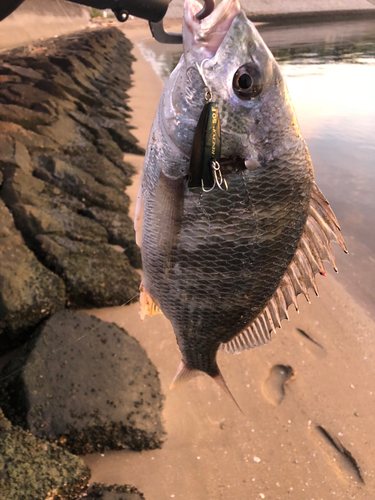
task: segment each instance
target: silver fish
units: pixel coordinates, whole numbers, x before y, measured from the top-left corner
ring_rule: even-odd
[[[327,201],[315,183],[310,156],[301,134],[286,86],[278,65],[256,29],[241,10],[238,0],[225,0],[201,23],[195,17],[201,6],[196,0],[185,0],[183,25],[184,53],[164,89],[150,135],[143,171],[135,223],[138,240],[142,240],[143,278],[141,298],[142,314],[152,314],[161,310],[172,324],[183,359],[171,386],[175,386],[202,372],[207,373],[230,395],[216,361],[217,349],[233,354],[265,344],[284,319],[288,319],[288,307],[293,304],[298,310],[297,297],[301,293],[309,300],[308,288],[318,294],[314,274],[325,274],[323,260],[336,267],[330,241],[335,241],[347,252],[338,223]],[[197,124],[207,100],[216,103],[221,123],[221,150],[213,185],[188,190],[189,170]]]

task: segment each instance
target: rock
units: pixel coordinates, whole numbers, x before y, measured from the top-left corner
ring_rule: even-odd
[[[54,117],[48,114],[41,112],[36,111],[29,109],[13,104],[6,104],[0,103],[0,120],[3,121],[12,122],[20,125],[27,129],[36,130],[39,125],[47,125],[52,123],[55,119]]]
[[[40,235],[36,238],[37,252],[47,267],[62,277],[66,285],[68,304],[74,307],[86,308],[122,305],[137,298],[139,293],[140,276],[130,265],[126,256],[109,245],[97,242],[84,242],[74,241],[65,237]]]
[[[105,156],[120,169],[124,169],[124,173],[127,173],[127,169],[124,167],[123,156],[124,156],[122,151],[120,148],[114,141],[101,138],[96,140],[96,146],[99,153]],[[137,148],[135,145],[133,149],[136,154],[142,155],[144,153],[142,148]]]
[[[43,266],[26,246],[20,234],[16,229],[11,215],[2,200],[0,200],[0,218],[1,222],[0,235],[0,353],[4,352],[24,339],[31,329],[37,325],[43,318],[65,307],[65,287],[63,282],[60,278]]]
[[[1,72],[3,74],[14,74],[19,75],[28,79],[35,80],[39,80],[43,75],[39,72],[34,70],[34,69],[11,64],[6,62],[5,61],[2,65]]]
[[[80,112],[75,111],[70,113],[70,116],[79,123],[87,128],[96,138],[97,142],[104,143],[110,143],[113,141],[117,144],[122,152],[144,155],[145,153],[144,149],[137,145],[137,140],[124,125],[123,120],[113,119],[98,115],[87,116]]]
[[[49,56],[49,61],[54,65],[58,67],[65,72],[70,75],[74,75],[74,79],[79,85],[82,88],[88,93],[93,91],[94,89],[92,86],[91,80],[94,80],[100,73],[100,69],[98,64],[94,67],[90,68],[86,65],[81,62],[76,55],[66,53],[63,55],[53,55]]]
[[[31,174],[32,170],[30,156],[26,147],[20,142],[16,140],[9,136],[0,136],[0,168],[5,174],[6,177],[9,172],[13,172],[14,168],[19,168]]]
[[[64,154],[71,155],[84,154],[86,151],[95,153],[96,149],[94,145],[94,137],[84,127],[80,126],[72,119],[68,115],[60,114],[53,124],[46,126],[39,126],[35,129],[38,133],[46,137],[58,145],[58,151],[62,151]]]
[[[57,208],[35,207],[31,205],[26,205],[14,204],[12,208],[13,215],[17,226],[28,241],[32,241],[36,236],[44,234],[49,235],[66,236],[71,239],[81,241],[92,241],[107,242],[108,238],[106,230],[100,225],[86,217],[77,214],[63,205]]]
[[[87,486],[90,475],[90,470],[81,459],[72,455],[58,446],[36,438],[29,433],[18,427],[13,427],[0,410],[0,498],[6,500],[75,500]]]
[[[140,269],[142,267],[142,263],[140,250],[135,241],[134,225],[132,219],[125,214],[108,211],[97,207],[92,207],[84,211],[85,215],[92,218],[107,230],[109,243],[120,246],[124,248],[125,254],[128,258],[131,265],[136,268]]]
[[[123,125],[119,120],[112,120],[108,118],[102,118],[97,120],[100,126],[108,130],[109,133],[114,142],[118,145],[122,152],[126,152],[141,155],[145,155],[145,150],[139,146],[135,143],[134,136]]]
[[[128,212],[129,202],[129,197],[125,194],[118,191],[110,187],[103,185],[94,180],[93,176],[83,171],[71,164],[57,157],[45,156],[41,156],[39,162],[39,166],[34,169],[34,175],[43,180],[57,187],[84,202],[86,206],[96,205],[109,210],[124,212]]]
[[[56,143],[46,137],[29,130],[24,129],[23,127],[14,123],[8,122],[0,122],[0,140],[2,140],[4,136],[10,137],[19,142],[23,144],[29,151],[49,149],[56,149]]]
[[[75,100],[64,90],[62,86],[53,80],[41,79],[35,83],[34,87],[41,90],[54,97],[56,97],[62,100],[71,101]]]
[[[120,485],[115,485],[107,486],[103,484],[94,483],[84,494],[76,500],[144,500],[144,496],[137,488],[126,485],[118,486]]]
[[[123,152],[126,152],[143,155],[145,151],[136,144],[136,140],[132,134],[124,127],[124,119],[111,119],[101,116],[86,116],[83,112],[69,112],[70,117],[83,127],[87,129],[94,139],[94,143],[97,148],[97,152],[107,159],[118,168],[127,176],[134,173],[134,168],[123,161]]]
[[[7,365],[1,374],[4,381],[0,403],[7,417],[30,430],[34,436],[57,442],[75,454],[82,454],[109,449],[129,448],[135,450],[159,448],[162,444],[163,430],[161,422],[162,397],[157,371],[138,342],[116,325],[104,322],[85,314],[65,310],[54,315],[41,326],[34,338],[23,350],[19,357]]]
[[[14,225],[14,221],[12,216],[2,200],[0,198],[0,222],[1,220],[0,229],[0,240],[3,240],[5,238],[17,235],[19,234]]]
[[[102,103],[101,96],[93,94],[92,92],[88,93],[74,82],[73,78],[67,74],[62,72],[60,72],[54,77],[53,81],[58,85],[69,95],[73,98],[77,99],[79,103],[83,103],[90,107],[99,107]]]
[[[99,217],[100,207],[93,207],[90,217],[80,215],[77,211],[86,215],[84,204],[64,193],[59,189],[39,179],[29,176],[20,171],[12,177],[6,180],[2,188],[3,197],[12,209],[17,226],[21,230],[29,245],[37,254],[40,261],[63,279],[66,285],[68,303],[75,307],[99,307],[124,304],[133,297],[138,295],[140,278],[138,274],[131,266],[127,257],[128,254],[134,265],[140,265],[139,251],[135,245],[131,221],[124,213],[122,217],[117,213],[102,211],[107,217]],[[113,244],[122,244],[126,250],[126,256],[105,243],[109,237],[105,222],[110,226],[113,215],[112,227],[120,234],[122,229],[122,238],[113,239]],[[116,221],[123,222],[123,227],[116,228]],[[92,215],[97,213],[97,219]]]
[[[79,201],[78,199],[47,183],[30,175],[28,175],[19,169],[3,183],[1,194],[7,205],[11,207],[16,204],[31,205],[44,208],[53,208],[63,206],[72,210],[77,211],[85,209],[85,204]]]
[[[19,83],[22,81],[21,77],[14,75],[4,75],[0,74],[0,84],[6,83],[4,84],[13,83]]]
[[[18,83],[20,84],[8,85],[2,92],[2,98],[6,100],[10,104],[16,104],[23,107],[30,109],[35,110],[36,106],[42,104],[46,104],[50,106],[55,107],[55,106],[51,99],[51,95],[47,93],[42,90],[35,87],[29,83]]]
[[[70,163],[93,176],[96,181],[105,186],[111,187],[123,193],[126,187],[132,183],[131,176],[134,172],[134,168],[130,165],[124,162],[124,167],[120,169],[104,156],[96,152],[95,154],[88,152],[83,155],[78,155],[70,157]],[[127,171],[125,174],[125,167]]]

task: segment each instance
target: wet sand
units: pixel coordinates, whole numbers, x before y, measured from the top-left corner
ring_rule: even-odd
[[[159,371],[163,390],[166,396],[164,415],[167,436],[163,449],[141,453],[125,451],[88,455],[83,458],[92,470],[92,481],[133,485],[143,492],[147,500],[163,500],[170,498],[185,500],[249,500],[262,498],[276,500],[373,499],[375,486],[375,326],[368,313],[331,272],[326,278],[318,277],[320,298],[313,297],[311,306],[300,296],[300,315],[290,309],[291,320],[286,322],[269,345],[235,356],[219,353],[219,364],[230,388],[242,409],[243,415],[207,376],[202,376],[172,392],[168,388],[181,359],[170,322],[160,315],[140,321],[138,304],[89,312],[104,320],[115,322],[138,339]],[[134,85],[130,92],[134,132],[145,147],[163,84],[135,45]],[[146,24],[137,21],[123,27],[127,36],[135,43],[150,35]],[[138,174],[128,192],[135,201],[139,179]],[[127,156],[140,172],[142,165],[141,158]],[[341,251],[337,245],[336,254]]]

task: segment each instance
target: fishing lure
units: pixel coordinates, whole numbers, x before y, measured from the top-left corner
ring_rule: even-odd
[[[220,165],[221,149],[221,134],[219,110],[218,104],[212,101],[213,97],[212,92],[208,85],[203,72],[203,66],[206,60],[204,60],[200,66],[197,62],[197,68],[205,85],[205,100],[206,102],[199,118],[193,141],[192,154],[190,163],[188,185],[189,189],[195,189],[200,188],[205,192],[211,192],[216,186],[222,190],[228,190],[228,185],[222,174]]]

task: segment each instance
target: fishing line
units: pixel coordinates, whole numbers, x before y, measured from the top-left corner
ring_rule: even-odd
[[[15,375],[21,371],[25,368],[29,366],[32,366],[33,363],[26,363],[25,365],[6,376],[0,379],[0,383],[1,383]],[[100,322],[98,325],[85,334],[75,340],[72,344],[79,342],[90,334],[95,333],[101,325]],[[133,296],[126,302],[119,307],[123,307],[129,304],[134,299],[141,294],[139,292]],[[65,348],[69,346],[69,344],[65,344],[67,345],[62,346],[54,351],[55,354]],[[10,363],[13,361],[11,360],[8,362]],[[88,316],[93,316],[89,314],[88,314]],[[36,359],[34,363],[37,361]],[[5,367],[7,366],[6,364]]]

